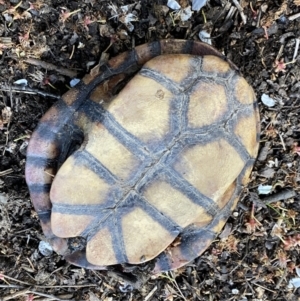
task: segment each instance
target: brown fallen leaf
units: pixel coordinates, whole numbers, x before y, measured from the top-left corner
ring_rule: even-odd
[[[1,113],[0,120],[0,129],[3,129],[4,125],[10,123],[11,118],[12,114],[11,109],[10,107],[7,107],[3,108]]]
[[[262,18],[260,22],[261,27],[265,29],[266,37],[268,40],[268,35],[267,28],[269,28],[282,14],[286,13],[287,9],[287,1],[285,0],[283,2],[277,11],[268,11]],[[268,5],[266,3],[264,6],[264,10],[266,10],[268,9]],[[293,0],[296,1],[300,1],[298,0]]]

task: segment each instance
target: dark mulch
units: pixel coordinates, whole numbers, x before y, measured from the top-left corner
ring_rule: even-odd
[[[180,20],[182,12],[169,9],[165,1],[102,1],[90,0],[80,1],[58,0],[34,1],[0,0],[0,130],[0,287],[0,300],[192,300],[300,300],[299,291],[289,284],[290,279],[299,277],[296,272],[300,263],[299,250],[300,239],[299,218],[300,207],[299,203],[300,109],[300,59],[296,48],[299,41],[300,25],[300,0],[237,1],[242,5],[246,23],[245,25],[232,0],[210,0],[200,12],[195,12],[185,23]],[[213,45],[222,52],[236,64],[257,93],[260,108],[262,131],[259,157],[253,171],[250,184],[246,187],[240,203],[228,221],[221,235],[201,257],[182,269],[153,277],[138,289],[112,278],[104,272],[85,270],[70,265],[56,254],[46,257],[39,252],[38,246],[43,237],[39,222],[31,204],[24,177],[24,169],[28,139],[41,117],[56,100],[55,96],[61,95],[68,90],[70,78],[80,78],[99,62],[102,52],[106,51],[111,57],[140,44],[162,38],[198,39],[200,30],[210,31]],[[23,93],[15,81],[26,78],[28,85]],[[263,93],[272,98],[273,106],[260,100]],[[258,185],[263,185],[268,194],[258,194]],[[180,1],[183,9],[192,3],[187,0]],[[235,9],[232,15],[228,15],[229,9]],[[128,11],[121,9],[126,4]]]

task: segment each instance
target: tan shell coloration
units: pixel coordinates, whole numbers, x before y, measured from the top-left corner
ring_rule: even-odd
[[[254,92],[244,79],[237,72],[232,64],[224,60],[219,53],[202,43],[192,43],[188,51],[183,49],[188,43],[174,40],[172,46],[165,41],[160,42],[160,52],[153,46],[145,46],[134,52],[136,64],[145,64],[115,97],[111,98],[113,87],[125,78],[122,65],[131,53],[122,54],[108,63],[116,69],[121,69],[105,82],[93,83],[101,74],[85,76],[82,89],[91,86],[88,96],[78,104],[81,91],[80,87],[64,95],[62,103],[51,109],[44,118],[30,143],[26,171],[26,177],[34,204],[39,214],[44,232],[52,241],[53,246],[71,262],[81,266],[101,269],[107,266],[126,263],[138,264],[155,258],[154,273],[177,268],[191,261],[206,249],[223,226],[237,202],[243,185],[246,185],[258,150],[259,120]],[[71,237],[84,237],[87,245],[81,250],[72,253],[65,242]],[[61,138],[66,138],[66,134],[58,135],[63,127],[68,127],[74,141],[81,145],[79,149],[71,151],[71,141],[65,148]],[[69,125],[57,117],[63,112],[69,114]],[[50,122],[54,124],[47,139],[42,136]],[[56,176],[53,181],[44,173],[45,169]],[[64,161],[56,174],[59,165],[52,164],[53,160]]]

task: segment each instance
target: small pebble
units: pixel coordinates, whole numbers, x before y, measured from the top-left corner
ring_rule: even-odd
[[[40,253],[45,256],[50,256],[53,252],[53,250],[50,244],[49,243],[44,241],[40,241],[39,246],[38,248]]]
[[[272,107],[276,104],[275,100],[266,94],[262,94],[261,99],[261,100],[265,106],[270,107]]]
[[[77,85],[80,81],[80,79],[76,78],[72,79],[70,82],[70,86],[73,87]]]

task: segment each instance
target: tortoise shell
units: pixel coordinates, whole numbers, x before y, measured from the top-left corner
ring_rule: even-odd
[[[247,183],[258,151],[259,119],[256,100],[252,89],[238,72],[236,67],[212,47],[199,42],[176,40],[162,40],[137,47],[110,60],[107,64],[96,68],[75,87],[65,94],[44,116],[33,134],[28,147],[26,167],[26,178],[34,206],[38,214],[45,235],[55,250],[73,264],[87,268],[104,269],[108,266],[127,263],[138,264],[154,259],[153,273],[175,269],[189,262],[204,252],[223,226],[237,202],[243,186]]]

